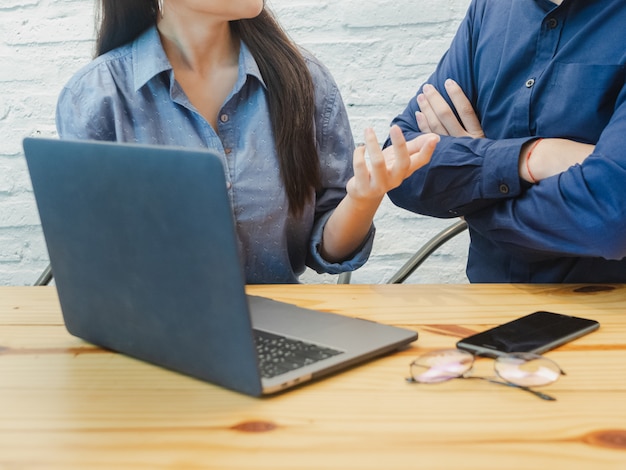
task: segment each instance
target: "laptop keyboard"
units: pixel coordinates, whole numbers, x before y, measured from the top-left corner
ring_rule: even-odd
[[[285,337],[260,330],[254,330],[255,341],[258,354],[261,374],[265,378],[270,378],[314,363],[342,353],[342,351],[306,342]]]

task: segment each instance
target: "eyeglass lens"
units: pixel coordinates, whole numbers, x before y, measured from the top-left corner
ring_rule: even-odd
[[[421,356],[411,363],[411,375],[414,380],[421,383],[437,383],[460,377],[466,373],[473,367],[474,359],[473,355],[465,351],[453,349],[433,351]]]
[[[538,355],[527,353],[514,353],[509,355],[498,357],[495,362],[494,366],[497,374],[503,379],[514,384],[528,387],[546,385],[555,382],[562,373],[561,369],[556,363],[549,359]]]
[[[494,367],[497,375],[506,381],[516,385],[527,387],[545,385],[552,383],[563,373],[558,365],[550,359],[531,353],[513,353],[503,356],[496,357]],[[473,366],[475,356],[466,351],[457,349],[448,349],[429,352],[421,356],[411,363],[411,376],[414,381],[422,383],[437,383],[464,376]]]

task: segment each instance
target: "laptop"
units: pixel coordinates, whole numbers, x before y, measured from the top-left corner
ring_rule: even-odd
[[[232,212],[227,193],[224,168],[218,156],[211,151],[105,142],[25,138],[25,154],[65,323],[69,332],[87,342],[251,396],[272,394],[402,348],[417,339],[417,332],[355,318],[307,309],[261,297],[246,295],[244,276],[237,245]],[[272,350],[284,346],[286,353]]]

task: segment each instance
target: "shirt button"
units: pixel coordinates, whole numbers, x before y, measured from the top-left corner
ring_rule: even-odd
[[[226,155],[230,155],[232,153],[232,149],[230,148],[225,148],[224,150]]]
[[[226,187],[229,191],[232,187],[232,184],[229,180],[229,182],[226,182]]]
[[[558,20],[554,18],[550,18],[547,22],[547,26],[549,29],[553,29],[557,27],[558,25]]]
[[[222,114],[220,117],[221,122],[225,123],[226,122],[229,120],[229,116],[226,114]]]
[[[535,79],[531,79],[533,78],[529,79],[528,79],[525,84],[526,87],[529,88],[533,87],[535,83]]]
[[[507,184],[501,183],[499,186],[499,190],[501,194],[508,194],[509,192],[509,188]]]

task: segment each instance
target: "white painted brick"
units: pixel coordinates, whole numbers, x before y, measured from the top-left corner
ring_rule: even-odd
[[[0,12],[7,13],[15,11],[19,8],[31,7],[39,4],[41,0],[3,0],[0,6]]]
[[[93,53],[94,24],[94,0],[0,0],[0,190],[0,285],[20,285],[33,283],[47,264],[47,253],[22,152],[22,139],[27,136],[55,136],[54,114],[58,93],[71,75],[90,60]],[[348,110],[355,139],[360,143],[365,127],[373,127],[381,141],[385,139],[391,119],[403,109],[418,87],[428,76],[447,47],[469,4],[469,0],[449,0],[445,2],[422,0],[320,0],[269,0],[268,4],[291,37],[322,60],[333,74],[339,86]],[[412,214],[396,207],[386,198],[376,217],[377,235],[372,256],[367,265],[353,274],[353,282],[372,283],[385,282],[426,240],[451,222]],[[466,232],[434,254],[408,282],[467,282],[464,269],[468,238]],[[303,278],[304,282],[335,282],[336,278],[307,272]]]
[[[2,209],[0,212],[0,228],[29,228],[38,226],[40,222],[39,217],[36,211],[35,201],[31,193],[18,193],[12,195],[11,197],[1,201]]]
[[[367,2],[360,0],[342,0],[339,4],[342,10],[342,17],[347,27],[356,28],[364,28],[377,30],[387,27],[397,28],[406,25],[419,25],[444,22],[450,17],[450,6],[456,2],[435,2],[428,0],[415,0],[408,2],[390,0]]]

